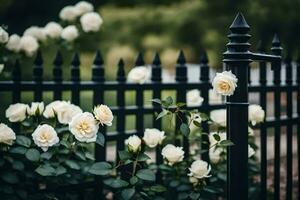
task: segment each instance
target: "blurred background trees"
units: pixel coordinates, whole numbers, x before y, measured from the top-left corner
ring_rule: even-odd
[[[273,0],[264,1],[256,0],[234,0],[213,1],[211,0],[153,0],[149,1],[137,0],[104,0],[98,1],[91,1],[105,21],[99,37],[91,39],[80,46],[80,50],[88,52],[100,48],[107,59],[112,61],[111,65],[115,65],[117,61],[114,57],[123,56],[128,60],[132,60],[136,51],[141,50],[145,53],[145,57],[147,61],[151,61],[154,51],[162,52],[162,59],[166,66],[171,65],[169,57],[177,54],[179,49],[184,49],[189,62],[197,62],[199,53],[204,50],[207,50],[214,66],[221,66],[222,52],[224,51],[227,40],[228,27],[237,12],[243,12],[249,24],[251,24],[251,32],[254,37],[251,39],[252,47],[256,46],[257,41],[261,40],[265,43],[269,43],[272,37],[275,32],[279,33],[284,46],[292,50],[296,49],[300,42],[299,33],[300,17],[297,12],[300,8],[300,0],[294,0],[287,1]],[[64,6],[78,2],[74,0],[66,1],[50,1],[28,0],[24,1],[12,0],[1,0],[0,13],[1,23],[7,25],[10,33],[17,33],[22,34],[25,29],[32,25],[44,26],[48,21],[54,20],[58,21],[58,13]]]

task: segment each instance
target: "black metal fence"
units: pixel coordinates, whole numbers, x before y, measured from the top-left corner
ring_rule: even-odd
[[[273,93],[274,105],[274,116],[267,118],[265,123],[260,126],[260,159],[261,174],[260,178],[261,190],[261,199],[267,199],[267,191],[273,188],[268,188],[267,183],[268,176],[267,161],[267,141],[269,129],[274,129],[275,140],[274,147],[274,177],[273,183],[274,199],[280,199],[280,184],[285,183],[285,192],[286,199],[293,199],[298,198],[300,189],[298,175],[298,194],[293,193],[293,164],[293,127],[296,126],[297,140],[297,147],[299,151],[300,139],[300,61],[292,62],[290,53],[281,65],[281,47],[277,36],[275,36],[272,45],[272,55],[264,54],[264,49],[260,48],[258,53],[251,53],[248,49],[251,45],[247,42],[250,38],[249,27],[240,13],[230,27],[231,33],[229,37],[230,41],[227,46],[228,51],[224,53],[224,61],[226,68],[232,70],[239,80],[237,89],[234,95],[227,100],[227,127],[228,137],[236,144],[229,149],[228,160],[228,198],[234,200],[247,199],[248,187],[247,166],[248,158],[247,154],[248,150],[247,140],[248,126],[248,94],[255,93],[259,94],[259,101],[263,109],[269,112],[269,95]],[[53,76],[53,81],[43,81],[43,61],[41,52],[38,53],[33,66],[33,81],[21,81],[21,67],[18,60],[14,67],[11,81],[0,81],[0,92],[10,92],[12,96],[12,103],[22,102],[21,93],[29,91],[34,92],[34,101],[43,101],[43,92],[53,92],[53,100],[61,99],[63,92],[70,91],[72,104],[80,104],[80,93],[87,91],[93,92],[93,104],[105,103],[104,98],[107,91],[116,92],[116,106],[111,108],[116,118],[116,131],[101,130],[105,135],[107,143],[115,140],[117,150],[124,149],[124,141],[129,135],[136,134],[140,136],[144,133],[144,119],[146,115],[153,115],[153,127],[162,129],[162,120],[155,120],[154,113],[161,111],[157,105],[146,105],[144,95],[147,90],[152,92],[152,98],[161,98],[164,91],[171,91],[176,92],[176,102],[186,102],[186,91],[193,89],[199,89],[204,100],[203,105],[190,109],[198,109],[202,112],[208,112],[215,109],[226,108],[226,104],[213,104],[209,100],[209,92],[211,88],[211,82],[209,77],[210,69],[206,53],[201,55],[199,64],[200,72],[200,79],[196,82],[188,82],[187,69],[184,53],[181,51],[177,60],[175,82],[163,82],[161,62],[158,54],[155,55],[151,65],[152,73],[151,81],[144,84],[127,83],[126,79],[123,60],[121,59],[118,64],[117,77],[115,81],[106,81],[104,74],[105,67],[100,52],[97,52],[92,70],[92,81],[80,81],[80,62],[78,54],[75,54],[71,63],[71,81],[65,81],[62,75],[62,55],[58,52],[54,61]],[[285,180],[281,180],[281,133],[282,127],[286,127],[287,138],[286,143],[286,157]],[[259,84],[254,86],[251,82],[251,74],[248,65],[255,60],[259,62]],[[107,145],[103,147],[96,146],[95,154],[97,161],[107,160]],[[126,95],[127,91],[135,91],[135,105],[131,106],[126,105]],[[129,130],[126,126],[126,116],[135,116],[135,129]],[[286,115],[282,115],[282,93],[286,93]],[[184,137],[180,144],[184,147],[185,152],[189,153],[189,141]],[[138,54],[135,66],[145,65],[142,54]],[[87,184],[86,187],[96,187],[95,191],[101,193],[101,182],[97,184]],[[156,163],[162,163],[162,157],[157,149],[156,154]],[[285,82],[281,82],[281,68],[285,68]],[[209,132],[209,125],[203,121],[203,132]],[[268,82],[267,76],[271,72],[273,76],[272,84]],[[296,66],[297,75],[293,77],[292,71]],[[205,160],[209,160],[207,153],[201,157]],[[294,104],[293,97],[297,97],[297,105]],[[271,63],[273,71],[269,71],[269,63]],[[208,142],[208,137],[204,135],[203,140]],[[294,108],[297,108],[297,112],[293,113]],[[300,160],[298,156],[298,171]],[[73,190],[83,189],[84,187],[77,188]],[[209,147],[204,144],[203,148]]]

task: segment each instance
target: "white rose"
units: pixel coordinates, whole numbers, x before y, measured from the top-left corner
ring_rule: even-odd
[[[43,151],[47,151],[49,147],[50,147],[58,143],[59,143],[59,139],[55,130],[52,126],[45,124],[41,125],[39,125],[33,133],[32,136],[34,142],[37,146],[42,148]]]
[[[61,101],[57,100],[57,101],[52,102],[46,106],[45,110],[43,114],[45,118],[53,118],[55,117],[55,113],[59,112],[58,111],[58,109],[61,105],[62,104],[67,104],[69,103],[65,101]]]
[[[213,80],[212,85],[215,92],[222,95],[226,96],[230,96],[234,93],[235,89],[237,86],[237,82],[238,80],[234,74],[233,75],[231,71],[225,71],[221,73],[216,73],[216,75]]]
[[[20,48],[20,43],[21,39],[19,35],[15,34],[14,34],[12,35],[11,35],[6,45],[6,48],[11,51],[16,52],[16,53],[19,52]]]
[[[70,42],[74,41],[77,37],[78,39],[79,34],[78,29],[77,30],[76,26],[72,25],[70,25],[66,27],[62,30],[61,37],[67,41]]]
[[[0,143],[3,143],[8,145],[12,145],[13,142],[16,138],[16,136],[13,130],[6,125],[7,124],[0,123]]]
[[[87,112],[83,112],[85,113],[78,114],[73,117],[71,123],[70,121],[69,128],[70,132],[74,135],[77,140],[81,142],[87,142],[87,143],[91,142],[95,142],[97,138],[97,134],[99,129],[99,126],[96,121],[94,117],[91,113]]]
[[[32,26],[28,28],[28,30],[27,28],[23,34],[23,36],[31,36],[35,38],[39,41],[45,41],[46,39],[46,34],[43,28],[35,26]]]
[[[78,2],[75,6],[76,11],[80,16],[86,13],[91,12],[95,9],[94,8],[92,4],[88,2],[84,1],[79,1],[81,2]]]
[[[27,111],[28,115],[33,116],[37,115],[35,114],[41,115],[43,113],[44,109],[44,103],[42,102],[32,102],[31,105],[31,107],[27,107]],[[38,110],[38,114],[37,112]]]
[[[65,20],[63,21],[73,22],[79,15],[78,10],[74,7],[76,6],[68,6],[64,7],[60,12],[59,15],[60,19]]]
[[[127,146],[129,151],[135,153],[139,151],[140,151],[141,147],[141,142],[142,142],[140,138],[138,136],[134,135],[130,136],[127,140],[126,138],[125,143]]]
[[[255,151],[249,144],[248,146],[248,158],[249,158],[255,155]]]
[[[34,55],[34,53],[38,50],[39,46],[38,42],[37,42],[36,38],[35,38],[31,36],[23,36],[20,41],[20,50],[24,51],[26,55],[30,57]]]
[[[26,117],[26,113],[28,106],[28,105],[20,103],[18,103],[10,105],[6,111],[6,118],[8,118],[10,122],[20,122],[24,121]]]
[[[110,126],[112,125],[113,118],[113,114],[109,107],[105,105],[101,105],[103,104],[99,105],[95,107],[93,113],[94,111],[95,118],[100,122],[103,127],[104,123],[105,125]]]
[[[132,68],[128,74],[128,81],[130,82],[142,84],[149,80],[151,73],[150,69],[148,67],[142,66],[137,66],[139,67],[134,67],[133,70]]]
[[[224,140],[226,140],[226,132],[222,132],[218,133],[216,132],[212,132],[214,133],[210,133],[209,137],[210,145],[213,146],[220,142]],[[218,141],[213,137],[215,136],[212,136],[216,134],[219,135],[220,139],[220,141]]]
[[[211,163],[217,164],[221,159],[221,155],[222,151],[220,148],[213,148],[215,147],[209,149],[209,156]]]
[[[157,129],[153,128],[154,129],[145,129],[143,140],[145,141],[146,145],[150,147],[150,148],[154,148],[155,147],[159,144],[162,144],[162,142],[166,136],[165,137],[165,132],[163,131],[161,131]]]
[[[9,36],[7,32],[1,27],[0,28],[0,43],[3,44],[7,43],[9,39]]]
[[[43,114],[45,118],[51,118],[55,117],[55,113],[56,113],[58,120],[61,124],[66,124],[70,123],[73,117],[78,114],[82,113],[82,112],[81,108],[68,102],[64,101],[55,101],[47,105]]]
[[[220,126],[225,127],[226,127],[226,109],[217,109],[219,110],[214,110],[210,112],[210,117],[212,121]]]
[[[167,144],[162,150],[162,153],[161,153],[163,157],[167,161],[169,165],[172,165],[178,162],[184,161],[183,160],[184,156],[184,152],[182,147],[177,147],[171,144]]]
[[[49,38],[55,39],[60,38],[63,28],[62,29],[61,25],[55,22],[49,22],[45,27],[44,29],[46,36],[51,37]]]
[[[211,169],[210,165],[206,162],[202,160],[195,160],[192,164],[190,168],[189,167],[190,173],[187,175],[198,179],[200,179],[210,177],[209,172],[210,174]]]
[[[218,94],[213,90],[209,90],[209,102],[212,104],[221,104],[223,103],[222,96]]]
[[[192,107],[201,106],[204,100],[201,96],[200,93],[200,91],[196,89],[195,89],[188,91],[186,94],[186,96],[187,106]]]
[[[253,105],[249,105],[249,120],[253,126],[257,124],[258,123],[263,122],[265,117],[265,113],[261,106],[255,104]]]
[[[87,13],[82,16],[81,15],[80,21],[82,28],[84,32],[95,32],[99,31],[100,28],[103,22],[103,21],[99,14],[95,12],[89,12],[91,13]]]
[[[61,104],[57,109],[57,115],[58,121],[62,124],[69,124],[72,120],[73,117],[78,114],[81,114],[82,112],[81,108],[73,104],[67,103],[69,104]]]
[[[0,75],[4,69],[4,64],[0,64]]]

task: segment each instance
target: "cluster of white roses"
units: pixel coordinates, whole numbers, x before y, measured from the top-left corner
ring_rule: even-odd
[[[127,146],[128,151],[133,153],[137,153],[141,150],[142,142],[143,142],[150,148],[154,148],[159,145],[161,145],[166,136],[165,137],[165,132],[154,128],[150,129],[145,129],[143,138],[142,139],[135,135],[130,136],[125,142]],[[161,153],[165,161],[168,165],[172,166],[177,163],[183,162],[185,152],[184,152],[182,147],[176,146],[172,144],[167,144],[162,148]],[[189,167],[190,173],[188,174],[192,183],[195,184],[201,179],[209,177],[209,175],[211,168],[208,163],[202,160],[195,160],[192,164],[190,168]]]
[[[265,112],[260,105],[255,104],[251,104],[248,108],[248,119],[250,123],[254,126],[264,121],[265,117]],[[224,127],[226,127],[226,109],[217,109],[219,110],[214,110],[210,112],[210,117],[213,122],[219,126]]]
[[[210,143],[209,156],[211,163],[212,163],[216,164],[220,162],[221,158],[221,154],[225,152],[225,149],[218,146],[216,146],[222,142],[222,141],[226,140],[226,132],[212,132],[211,134],[210,132],[209,139]],[[255,150],[249,144],[248,147],[248,158],[253,157],[251,156],[255,155]],[[218,135],[220,139],[219,141],[216,140],[214,136],[214,135]],[[251,133],[252,128],[250,131],[249,129],[249,136]]]
[[[22,122],[29,116],[43,116],[48,119],[56,117],[59,123],[63,125],[68,125],[69,130],[79,142],[96,142],[99,125],[112,126],[113,116],[112,112],[108,106],[102,104],[95,107],[92,113],[82,111],[81,108],[67,101],[55,101],[44,107],[44,102],[33,102],[30,106],[26,104],[18,103],[10,105],[6,112],[6,117],[11,122]],[[48,124],[41,124],[33,132],[32,136],[34,143],[44,151],[47,151],[49,147],[53,146],[60,142],[55,128]],[[12,144],[12,141],[16,139],[15,133],[6,124],[0,124],[0,143]]]
[[[16,34],[9,35],[3,28],[0,28],[0,44],[4,44],[6,49],[15,53],[24,52],[26,56],[32,57],[39,47],[39,42],[43,43],[48,39],[57,40],[62,39],[68,42],[71,42],[78,38],[81,30],[85,33],[95,32],[99,31],[100,28],[103,23],[103,21],[100,15],[94,11],[93,5],[88,2],[84,1],[79,1],[76,5],[72,6],[67,6],[62,9],[59,14],[60,19],[68,24],[66,27],[62,27],[59,23],[53,21],[48,23],[47,23],[45,27],[32,26],[25,30],[22,37]],[[80,26],[75,25],[77,20],[79,21]]]

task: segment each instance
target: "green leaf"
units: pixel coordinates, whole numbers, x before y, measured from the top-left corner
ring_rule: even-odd
[[[31,148],[32,149],[28,149],[25,155],[28,160],[35,162],[39,161],[40,157],[40,153],[37,149]]]
[[[161,104],[161,100],[159,99],[152,99],[151,101],[156,103]]]
[[[19,178],[18,177],[15,173],[7,171],[5,172],[2,174],[1,173],[1,178],[6,182],[11,184],[15,184],[19,182]]]
[[[188,196],[193,200],[198,200],[200,196],[200,193],[193,192]]]
[[[104,147],[105,142],[105,138],[103,134],[102,133],[98,133],[97,136],[96,143],[99,144],[99,145]]]
[[[40,157],[42,159],[46,159],[47,160],[52,159],[50,158],[54,155],[50,152],[45,152],[41,154]]]
[[[56,172],[54,168],[51,166],[47,164],[45,165],[41,165],[37,168],[35,169],[35,173],[36,172],[42,176],[51,176],[55,175],[55,171]]]
[[[64,174],[67,172],[66,168],[62,166],[58,166],[56,169],[55,173],[57,177],[58,176]]]
[[[70,148],[71,146],[71,145],[68,141],[64,140],[62,140],[61,139],[60,144],[67,148]]]
[[[201,123],[197,122],[199,121],[193,120],[193,124],[198,127],[201,128],[201,126],[202,128]]]
[[[235,144],[229,140],[224,140],[220,142],[220,146],[225,146],[223,147],[232,146]]]
[[[214,139],[218,142],[221,140],[220,136],[217,134],[213,134]]]
[[[75,170],[79,170],[80,168],[80,166],[76,161],[72,160],[65,160],[65,164],[70,168]]]
[[[180,131],[184,136],[188,137],[188,136],[190,132],[190,130],[188,124],[184,123],[183,122],[180,126]]]
[[[151,159],[149,156],[143,153],[142,153],[138,155],[137,160],[141,162],[147,161],[147,160]]]
[[[138,178],[135,176],[134,176],[130,178],[130,183],[131,185],[135,185],[138,181]]]
[[[201,120],[203,121],[207,121],[209,118],[209,116],[208,115],[204,113],[200,113]]]
[[[159,193],[167,191],[166,190],[166,188],[164,186],[160,185],[154,185],[153,187],[152,185],[150,189],[155,192]]]
[[[24,164],[20,161],[15,160],[12,165],[13,169],[19,170],[20,171],[24,170]]]
[[[139,170],[136,174],[137,177],[143,180],[150,181],[155,181],[155,174],[152,170],[146,169],[143,169]]]
[[[122,189],[121,195],[124,200],[129,200],[133,197],[135,193],[135,189],[133,188],[127,188],[123,190]]]
[[[176,104],[177,107],[182,107],[186,105],[186,103],[179,102],[177,103]]]
[[[32,126],[33,122],[33,118],[26,118],[21,124],[26,127],[28,127]]]
[[[85,161],[86,159],[86,158],[83,152],[80,151],[76,151],[75,154],[79,159],[80,157],[80,159]]]
[[[27,148],[23,147],[14,147],[9,150],[11,153],[21,154],[25,154],[27,150]]]
[[[31,141],[28,137],[20,135],[16,137],[16,143],[22,146],[26,147],[30,147],[31,143]]]
[[[65,132],[69,132],[69,127],[68,126],[64,126],[64,127],[57,128],[55,129],[58,134],[60,134]]]
[[[128,151],[124,150],[122,151],[118,151],[118,153],[120,160],[125,161],[123,160],[127,160],[131,158],[131,155]]]
[[[169,106],[173,104],[173,100],[171,96],[168,96],[165,101],[165,103],[166,105],[164,106]]]
[[[112,167],[109,163],[105,162],[97,162],[93,164],[89,170],[89,173],[96,175],[105,176],[103,175],[107,175],[112,172]]]
[[[113,188],[119,188],[126,187],[130,184],[129,183],[121,179],[117,179],[109,178],[111,179],[104,180],[104,184],[105,184]]]
[[[165,109],[162,109],[162,110],[158,115],[156,118],[156,120],[157,120],[165,116],[169,113],[169,111]]]
[[[85,157],[91,160],[95,160],[95,158],[93,154],[89,152],[86,152],[85,155]]]

